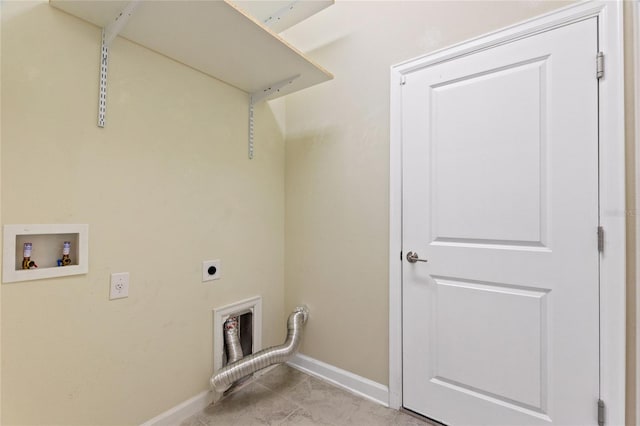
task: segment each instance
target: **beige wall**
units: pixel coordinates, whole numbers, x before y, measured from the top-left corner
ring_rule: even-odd
[[[309,323],[302,353],[384,384],[388,383],[388,235],[389,67],[394,64],[564,5],[557,2],[338,2],[334,6],[283,35],[294,44],[311,50],[310,55],[337,75],[334,81],[287,97],[286,190],[286,306],[291,307],[303,300],[311,306],[315,320]],[[627,313],[627,424],[634,424],[636,394],[635,307],[635,214],[628,214]],[[635,174],[633,72],[631,3],[625,1],[627,158],[627,191],[629,211],[635,212]]]
[[[111,49],[106,129],[96,127],[100,29],[49,7],[45,2],[4,2],[2,6],[2,223],[88,223],[90,227],[90,271],[88,275],[2,285],[2,424],[120,425],[141,423],[206,389],[212,370],[212,308],[256,295],[263,295],[264,345],[278,344],[284,337],[284,139],[267,103],[256,108],[256,159],[247,160],[247,95],[189,68],[118,38]],[[130,298],[108,301],[110,272],[131,272]],[[201,284],[201,261],[222,258],[222,280]]]
[[[287,97],[286,180],[286,242],[285,246],[286,306],[291,307],[303,301],[310,306],[313,318],[308,324],[302,353],[384,384],[388,384],[388,292],[389,90],[390,66],[402,61],[525,19],[564,5],[558,2],[351,2],[338,0],[335,5],[301,25],[285,32],[284,36],[295,45],[313,49],[309,54],[336,75],[335,80]]]
[[[626,173],[627,213],[626,217],[627,233],[627,303],[626,307],[627,321],[627,352],[626,367],[627,371],[626,394],[626,420],[628,425],[636,425],[637,385],[638,381],[636,364],[637,350],[636,352],[637,332],[636,328],[637,320],[636,296],[637,292],[636,271],[636,249],[637,245],[636,226],[637,217],[636,200],[637,183],[635,178],[636,174],[636,148],[635,150],[637,112],[635,110],[635,83],[634,79],[635,65],[634,53],[636,48],[634,41],[632,2],[628,1],[624,3],[625,49],[625,123],[626,145]]]
[[[302,353],[384,384],[388,379],[388,227],[389,67],[393,64],[564,5],[556,2],[351,2],[338,0],[335,5],[284,35],[335,74],[337,79],[286,98],[286,166],[282,131],[267,104],[258,106],[256,159],[246,160],[246,95],[215,80],[118,38],[111,52],[107,128],[96,128],[99,30],[40,3],[2,1],[1,51],[1,223],[90,223],[90,273],[86,276],[1,285],[0,291],[2,366],[2,424],[138,424],[206,389],[212,361],[211,309],[259,293],[264,297],[264,345],[279,343],[286,311],[303,302],[312,308]],[[107,301],[110,272],[131,272],[130,298],[117,301]],[[224,279],[208,284],[200,283],[200,262],[212,258],[222,258]],[[255,254],[250,267],[243,255]],[[629,322],[636,320],[632,301]]]

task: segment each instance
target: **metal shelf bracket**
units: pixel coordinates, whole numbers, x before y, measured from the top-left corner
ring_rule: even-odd
[[[125,26],[127,22],[138,6],[141,0],[131,0],[126,6],[111,23],[102,29],[101,53],[100,64],[99,96],[98,115],[98,127],[104,128],[105,124],[106,110],[107,79],[109,48],[110,44]]]
[[[278,10],[263,21],[266,26],[271,27],[279,21],[286,15],[292,11],[296,7],[300,0],[293,0],[288,4]]]
[[[301,76],[299,74],[276,83],[272,84],[265,88],[252,93],[249,96],[249,124],[248,157],[249,159],[253,159],[254,153],[254,105],[266,99],[272,95],[279,92],[282,88],[287,86]]]

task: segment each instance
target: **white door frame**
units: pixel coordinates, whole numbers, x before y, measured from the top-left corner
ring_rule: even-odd
[[[598,17],[599,45],[605,56],[605,74],[599,85],[600,144],[599,151],[600,220],[605,232],[604,251],[600,258],[601,360],[601,396],[606,406],[606,425],[625,425],[625,262],[626,250],[624,105],[623,28],[622,2],[594,1],[570,6],[479,37],[396,65],[391,68],[390,196],[389,293],[389,406],[396,409],[402,407],[402,266],[400,255],[402,244],[402,167],[401,88],[404,75],[433,64],[451,60],[461,56],[591,17]],[[594,55],[594,79],[596,60]]]

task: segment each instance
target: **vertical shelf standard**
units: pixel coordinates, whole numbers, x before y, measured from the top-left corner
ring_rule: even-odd
[[[333,0],[276,2],[280,9],[270,12],[263,10],[270,2],[245,2],[247,6],[254,7],[259,4],[262,22],[228,0],[186,1],[116,1],[50,0],[51,6],[103,28],[100,67],[98,122],[100,128],[105,126],[109,45],[117,35],[222,81],[249,94],[249,158],[253,158],[253,106],[259,101],[283,96],[332,79],[333,75],[289,44],[271,29],[267,25],[281,30],[332,4]]]

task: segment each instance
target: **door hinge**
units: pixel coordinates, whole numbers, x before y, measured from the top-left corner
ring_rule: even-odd
[[[402,251],[400,251],[400,259],[402,262]]]
[[[598,52],[597,56],[596,57],[596,75],[597,79],[599,79],[603,78],[604,74],[604,56],[603,52]]]
[[[599,398],[597,403],[598,409],[598,425],[600,426],[604,426],[605,422],[605,405],[603,400]]]
[[[406,77],[407,76],[403,75],[401,77],[400,85],[405,85],[406,83]]]
[[[604,250],[604,230],[602,226],[598,226],[597,230],[598,238],[598,251],[602,253]]]

